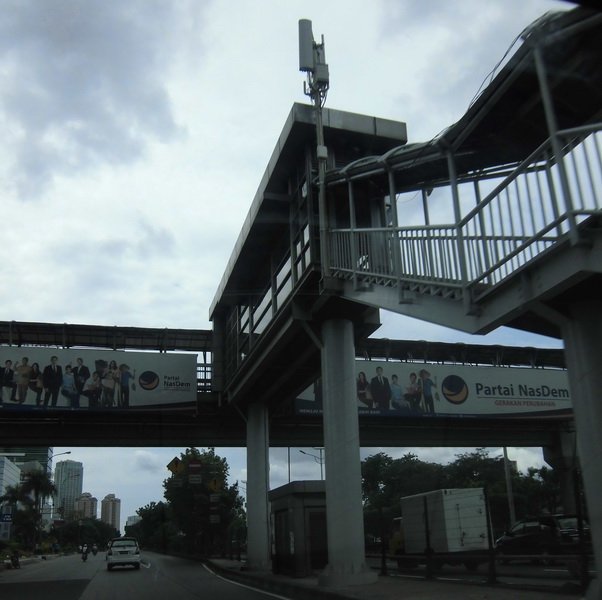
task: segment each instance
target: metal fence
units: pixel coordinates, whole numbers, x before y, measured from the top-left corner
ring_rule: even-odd
[[[562,147],[562,156],[553,155],[551,139],[545,142],[500,182],[475,174],[473,182],[449,185],[451,194],[457,193],[461,184],[463,195],[471,186],[475,206],[456,224],[357,229],[337,229],[329,232],[330,266],[334,275],[364,283],[409,287],[428,284],[449,290],[468,289],[479,292],[499,283],[519,268],[546,252],[561,240],[579,242],[579,227],[586,220],[602,211],[602,122],[590,126],[561,131],[555,148]]]

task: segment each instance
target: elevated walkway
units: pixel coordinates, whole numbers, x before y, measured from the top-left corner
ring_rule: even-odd
[[[431,142],[398,147],[380,156],[365,158],[327,173],[328,190],[335,214],[329,236],[330,275],[342,282],[327,281],[326,286],[348,299],[474,333],[487,333],[501,324],[559,338],[567,297],[596,298],[602,267],[600,218],[602,206],[602,72],[591,67],[602,60],[602,15],[581,10],[546,16],[523,34],[523,45],[476,100],[460,121]],[[416,211],[409,213],[405,205],[415,206],[419,197],[422,201],[423,224],[416,224]],[[437,225],[433,224],[437,215],[447,215],[452,219]],[[373,206],[367,219],[365,206]]]

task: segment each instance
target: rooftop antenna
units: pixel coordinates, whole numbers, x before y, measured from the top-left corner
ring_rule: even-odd
[[[325,280],[330,276],[330,266],[327,235],[328,227],[325,192],[325,176],[327,165],[328,152],[324,142],[322,112],[329,86],[329,73],[328,66],[325,61],[325,47],[323,34],[319,44],[314,41],[313,37],[311,20],[301,19],[299,23],[299,70],[307,73],[307,79],[304,83],[304,94],[310,97],[316,113],[316,130],[317,144],[316,153],[318,161],[318,185],[319,189],[318,204],[320,236],[321,258],[323,285],[327,284]]]

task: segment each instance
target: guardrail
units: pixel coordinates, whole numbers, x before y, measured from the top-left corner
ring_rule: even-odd
[[[417,286],[434,285],[439,294],[443,287],[453,294],[457,290],[483,291],[499,283],[519,268],[548,250],[561,239],[568,239],[573,243],[579,242],[579,226],[588,218],[602,212],[602,123],[560,131],[557,138],[564,155],[553,156],[551,139],[546,141],[501,181],[475,175],[471,182],[449,185],[453,195],[457,194],[460,186],[464,206],[467,202],[468,186],[472,186],[476,206],[456,223],[438,225],[352,229],[336,229],[329,232],[331,268],[334,275],[361,283],[397,286],[411,289]]]
[[[498,567],[508,561],[527,561],[545,566],[553,566],[560,562],[565,562],[567,573],[571,579],[578,580],[581,590],[585,591],[591,579],[596,578],[596,574],[589,571],[589,565],[593,563],[594,558],[593,554],[582,555],[578,553],[546,555],[538,554],[502,555],[494,551],[485,550],[479,553],[438,553],[405,555],[382,553],[367,553],[365,557],[380,560],[379,572],[384,576],[389,575],[387,561],[397,563],[399,569],[409,569],[413,570],[420,566],[425,568],[424,578],[434,579],[445,564],[452,565],[464,565],[469,572],[473,572],[481,565],[487,564],[487,582],[491,584],[498,583],[498,576],[527,577],[528,575],[500,573]]]

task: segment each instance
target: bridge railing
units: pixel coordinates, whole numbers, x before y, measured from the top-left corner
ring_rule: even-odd
[[[557,158],[553,153],[550,139],[543,144],[500,182],[475,175],[472,183],[476,205],[457,224],[373,228],[367,229],[337,229],[329,232],[331,268],[334,275],[355,280],[358,285],[364,283],[405,287],[434,285],[438,292],[472,288],[487,289],[503,280],[518,268],[545,252],[562,238],[569,236],[574,243],[577,239],[579,223],[602,210],[602,123],[566,130],[557,135],[564,154]]]

